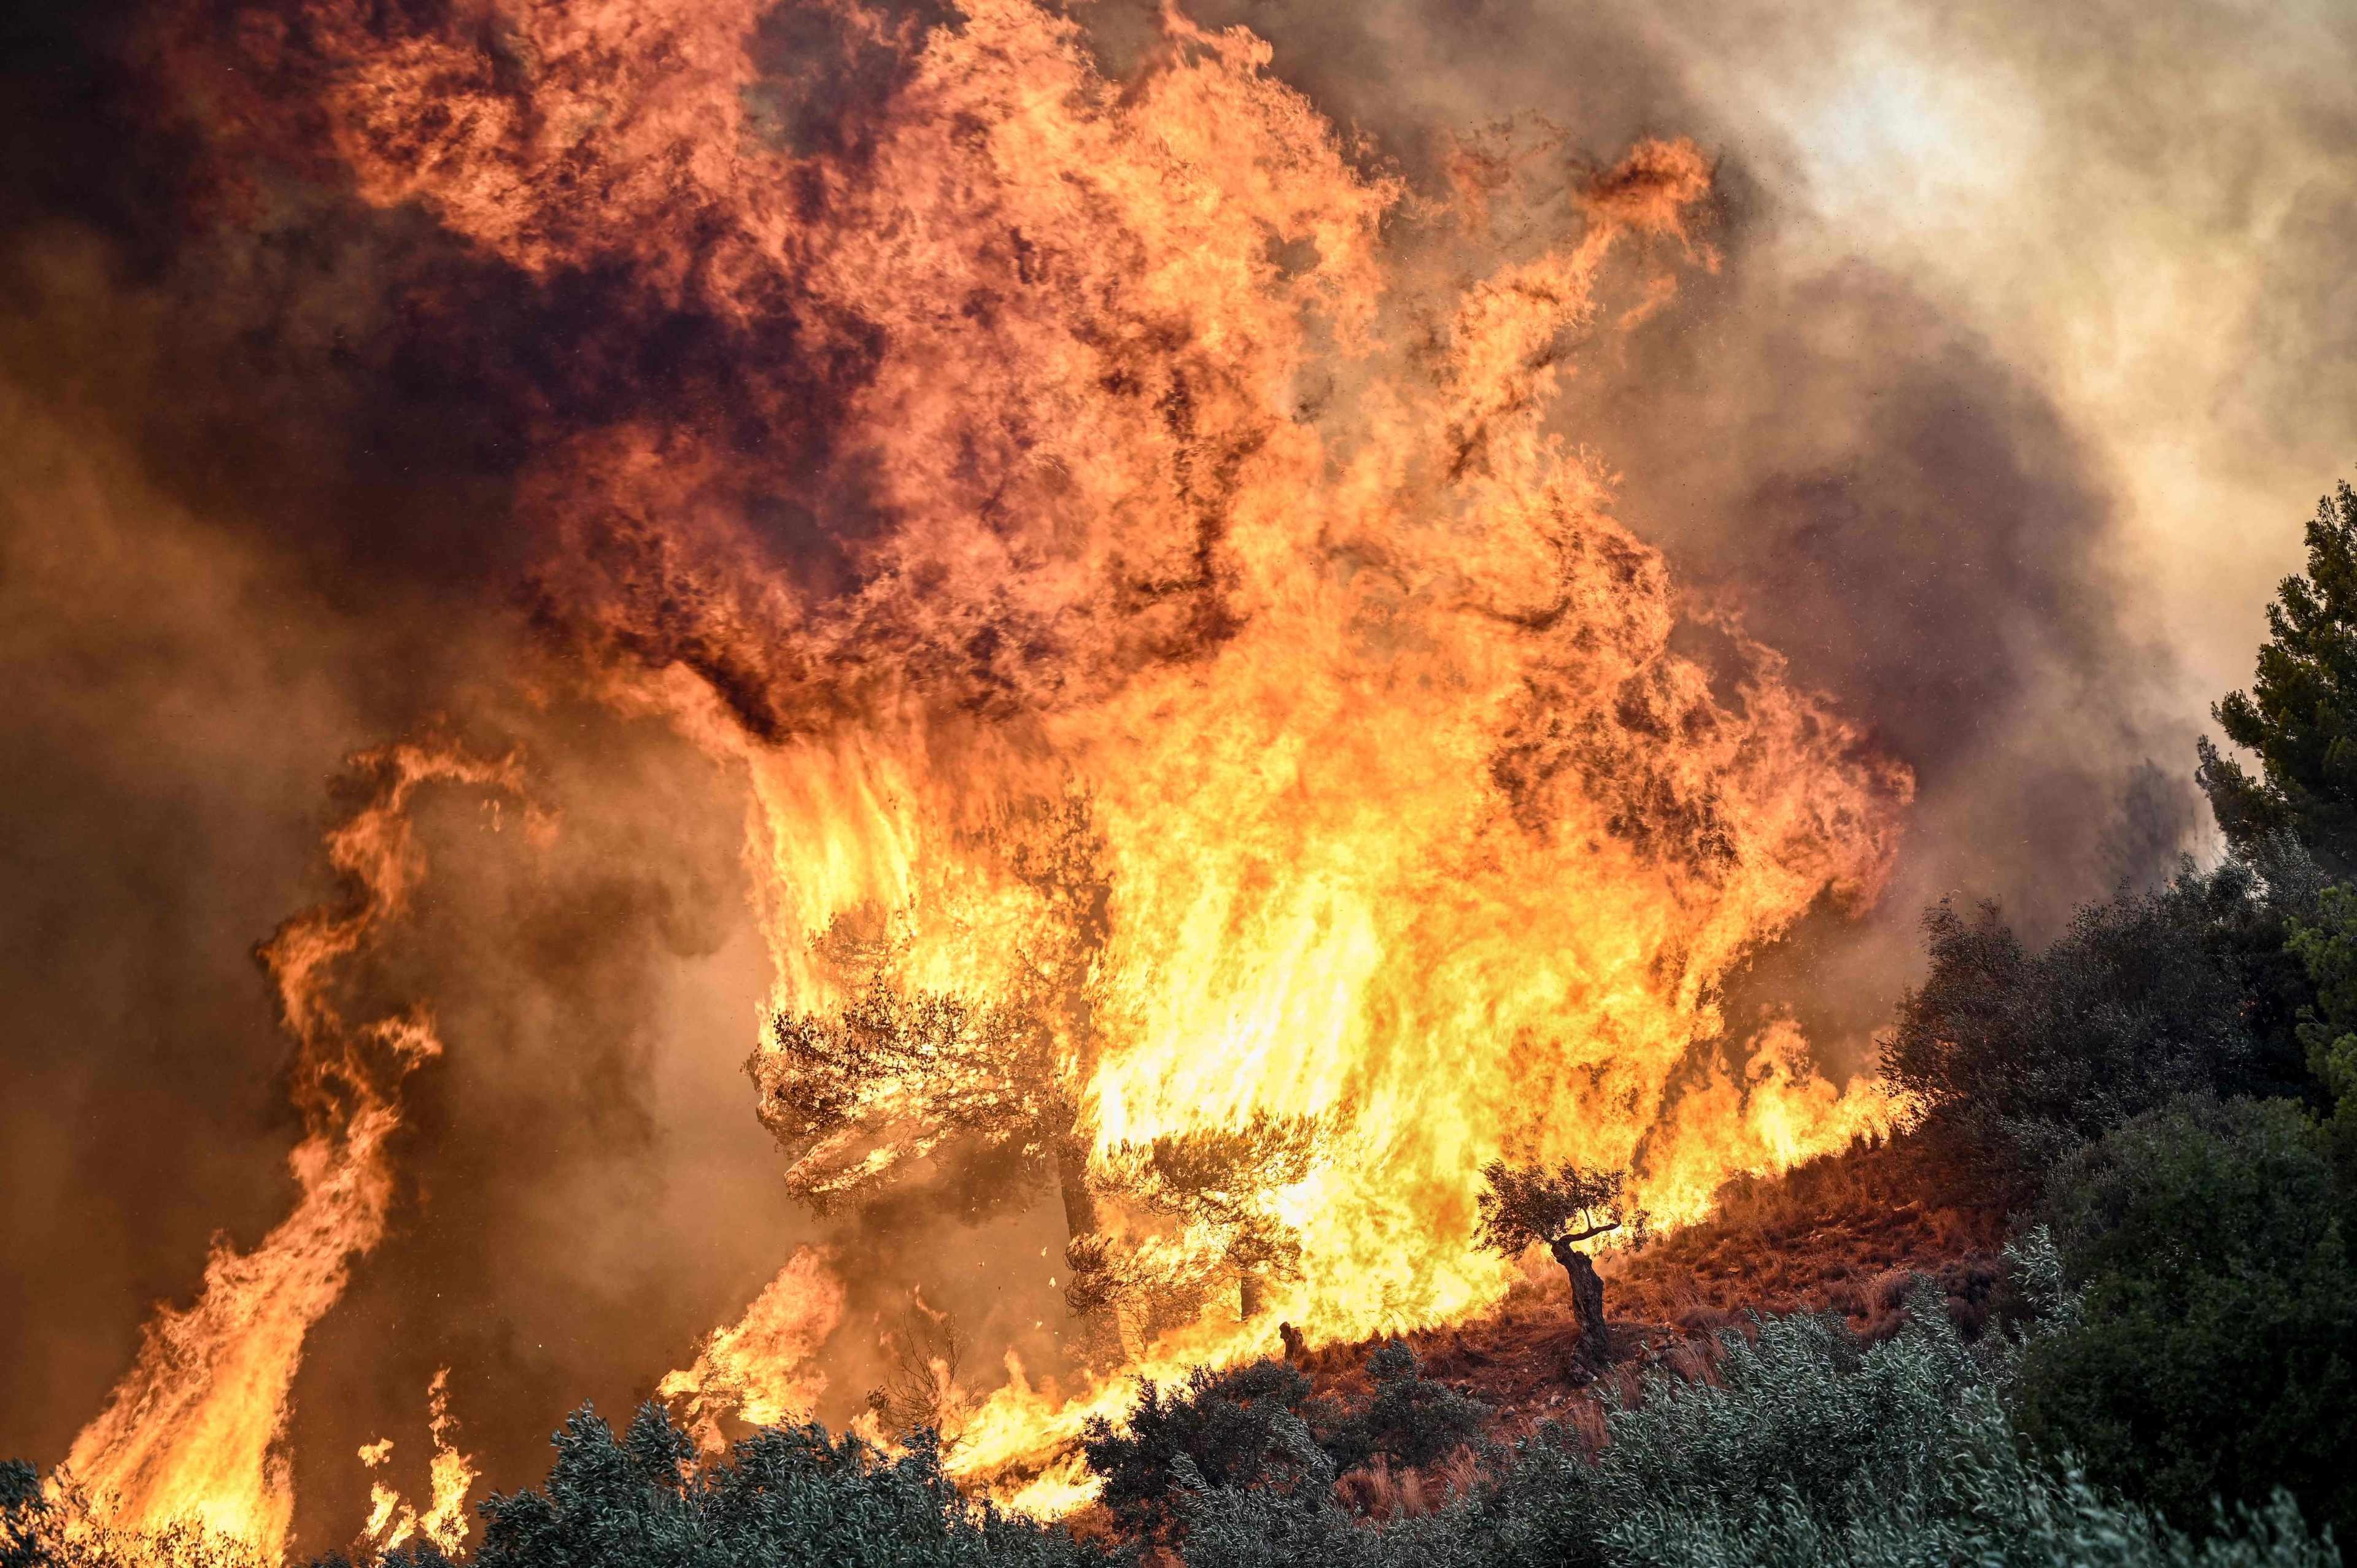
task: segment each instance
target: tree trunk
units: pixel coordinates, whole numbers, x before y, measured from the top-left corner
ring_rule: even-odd
[[[1240,1319],[1248,1322],[1258,1315],[1265,1305],[1266,1289],[1260,1276],[1253,1273],[1243,1273],[1240,1279]]]
[[[1550,1250],[1569,1278],[1574,1315],[1579,1326],[1581,1354],[1599,1366],[1611,1357],[1610,1333],[1606,1319],[1602,1282],[1589,1256],[1564,1240],[1550,1241]]]
[[[1095,1199],[1087,1184],[1088,1157],[1077,1135],[1061,1141],[1058,1152],[1058,1169],[1061,1198],[1067,1220],[1068,1240],[1095,1233],[1099,1227]]]
[[[1076,1133],[1060,1142],[1058,1148],[1058,1179],[1067,1224],[1068,1240],[1095,1234],[1100,1227],[1097,1205],[1087,1180],[1088,1160],[1085,1145]],[[1132,1359],[1117,1313],[1108,1305],[1080,1314],[1071,1343],[1078,1359],[1084,1365],[1103,1366]]]

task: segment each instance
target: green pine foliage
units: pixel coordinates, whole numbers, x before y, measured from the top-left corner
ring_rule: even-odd
[[[2268,612],[2270,640],[2260,650],[2253,688],[2228,695],[2212,712],[2230,741],[2257,756],[2258,778],[2204,742],[2201,778],[2222,831],[2239,847],[2250,847],[2279,833],[2294,833],[2337,875],[2357,871],[2357,493],[2343,480],[2307,526],[2308,574],[2285,578]]]
[[[2342,885],[2323,891],[2313,920],[2293,920],[2287,948],[2302,963],[2315,1000],[2301,1010],[2297,1034],[2305,1049],[2307,1065],[2329,1106],[2328,1135],[2346,1188],[2357,1194],[2357,889]]]

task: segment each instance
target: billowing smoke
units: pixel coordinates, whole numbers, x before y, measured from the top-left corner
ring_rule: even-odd
[[[681,8],[668,55],[618,50],[590,5],[569,34],[519,26],[504,7],[216,5],[38,16],[9,57],[0,352],[0,639],[8,660],[9,1056],[0,1258],[27,1287],[1,1299],[0,1445],[52,1461],[107,1403],[156,1300],[189,1301],[216,1228],[250,1249],[288,1213],[286,1053],[249,948],[323,892],[317,833],[345,808],[322,789],[348,754],[442,724],[490,756],[520,746],[550,839],[472,797],[417,800],[426,892],[362,982],[388,1003],[430,1002],[445,1053],[408,1079],[390,1228],[310,1337],[293,1397],[297,1541],[338,1545],[366,1510],[358,1447],[387,1434],[422,1491],[428,1380],[446,1365],[462,1445],[504,1487],[534,1472],[548,1427],[579,1398],[618,1410],[764,1295],[801,1244],[826,1247],[840,1330],[796,1393],[840,1423],[944,1348],[927,1310],[957,1316],[968,1382],[993,1387],[1002,1350],[1060,1369],[1061,1217],[960,1212],[960,1195],[918,1183],[828,1220],[792,1201],[741,1075],[796,914],[748,904],[747,811],[773,837],[803,825],[816,772],[780,769],[755,797],[732,754],[834,733],[908,677],[978,723],[1028,723],[1210,661],[1244,633],[1231,505],[1269,448],[1234,367],[1151,338],[1152,317],[1089,296],[1147,436],[1174,439],[1197,510],[1071,592],[1022,554],[1028,529],[1123,504],[1020,365],[958,357],[963,341],[1033,346],[1020,302],[980,275],[1095,284],[1151,255],[1066,258],[1051,204],[1011,218],[1005,253],[938,257],[794,244],[874,206],[943,6]],[[1839,872],[1727,950],[1734,1042],[1796,1014],[1821,1058],[1851,1066],[1911,963],[1914,908],[1946,891],[2001,896],[2037,923],[2195,843],[2185,775],[2198,703],[2239,677],[2267,580],[2288,566],[2306,499],[2346,457],[2351,25],[2328,6],[2253,19],[2224,5],[2104,15],[2053,7],[1781,9],[1303,5],[1199,7],[1271,40],[1269,71],[1343,131],[1334,166],[1483,215],[1487,227],[1337,226],[1275,258],[1286,286],[1320,310],[1358,298],[1378,244],[1403,268],[1362,325],[1421,377],[1440,328],[1414,305],[1577,242],[1631,146],[1686,136],[1711,170],[1674,224],[1644,224],[1553,340],[1564,371],[1544,430],[1594,448],[1619,523],[1663,554],[1690,613],[1668,644],[1736,714],[1762,644],[1859,736],[1842,756],[1904,766],[1918,786],[1889,887],[1862,924]],[[1011,596],[977,602],[973,553],[899,561],[952,586],[886,602],[862,593],[928,507],[984,518]],[[1083,47],[1125,91],[1146,92],[1191,50],[1147,10],[1105,0],[1075,11]],[[1363,438],[1366,390],[1398,364],[1306,355],[1329,371],[1283,392],[1303,429]],[[1714,825],[1666,771],[1623,797],[1619,826],[1706,859]],[[961,276],[931,325],[852,308],[861,286]],[[1497,777],[1531,793],[1620,773],[1535,745]],[[948,396],[1007,399],[1038,427],[995,449],[937,404]],[[910,442],[880,446],[845,410],[886,397]],[[1418,560],[1369,550],[1351,568],[1415,584]],[[916,466],[917,435],[964,439],[958,460]],[[904,349],[920,329],[944,346],[930,382]],[[1413,597],[1384,611],[1404,639],[1433,624]],[[837,757],[845,789],[888,776]],[[972,151],[948,120],[939,166]]]

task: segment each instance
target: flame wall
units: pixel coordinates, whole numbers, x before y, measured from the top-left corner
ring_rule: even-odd
[[[13,1190],[99,1222],[12,1224],[42,1289],[7,1325],[62,1351],[0,1369],[0,1440],[184,1475],[197,1416],[81,1428],[134,1352],[141,1303],[189,1298],[215,1222],[229,1262],[317,1254],[269,1333],[236,1314],[226,1273],[156,1334],[218,1327],[212,1386],[250,1388],[221,1495],[261,1493],[241,1528],[283,1534],[301,1465],[305,1541],[339,1542],[364,1511],[352,1448],[399,1427],[398,1456],[428,1453],[414,1390],[447,1362],[468,1442],[512,1486],[565,1402],[647,1392],[665,1366],[850,1414],[908,1281],[987,1327],[963,1464],[1018,1458],[1089,1408],[1041,1329],[1061,1226],[965,1230],[956,1199],[923,1180],[832,1232],[841,1275],[770,1273],[814,1232],[784,1213],[739,1080],[754,1006],[836,1001],[811,940],[840,915],[896,910],[925,984],[989,995],[1018,961],[1041,913],[977,843],[1009,810],[1084,790],[1106,849],[1112,932],[1092,972],[1099,1037],[1070,1065],[1097,1147],[1268,1113],[1318,1118],[1324,1158],[1279,1201],[1313,1265],[1267,1305],[1329,1335],[1469,1311],[1501,1278],[1464,1253],[1470,1169],[1495,1147],[1635,1160],[1663,1210],[1694,1213],[1720,1174],[1787,1163],[1872,1111],[1816,1062],[1856,1059],[1923,895],[2068,867],[2085,892],[2180,843],[2182,780],[2134,769],[2177,734],[2123,593],[2183,594],[2140,550],[2199,536],[2186,496],[2266,500],[2287,565],[2317,451],[2302,398],[2233,369],[2233,350],[2298,364],[2328,336],[2337,113],[2305,66],[2347,47],[2325,17],[2202,77],[2212,11],[2180,6],[2138,69],[2244,162],[2151,174],[2134,87],[2063,69],[2070,27],[1986,6],[1920,25],[1831,7],[1805,38],[1733,8],[1463,22],[1415,5],[1254,8],[1252,35],[1109,1],[1096,7],[183,5],[54,22],[94,72],[34,74],[10,110],[9,246],[7,542],[33,772],[16,819],[46,825],[19,946],[60,961],[10,980],[25,1034],[38,1103],[105,1107],[94,1126],[150,1128],[136,1178],[84,1152],[63,1117],[6,1121]],[[405,1085],[411,1128],[380,1145],[331,1118],[325,1144],[370,1178],[322,1247],[295,1246],[317,1184],[265,1185],[294,1130],[262,1123],[272,1055],[227,969],[296,894],[308,786],[340,755],[453,710],[525,748],[565,825],[548,858],[436,854],[436,893],[373,954],[390,997],[434,996],[448,1050]],[[2214,322],[2134,305],[2120,276],[2192,276],[2218,249],[2279,259],[2251,299],[2207,280]],[[727,878],[673,871],[743,806],[758,930],[731,935]],[[2240,445],[2176,446],[2150,389],[2191,376]],[[1168,1331],[1165,1359],[1260,1346],[1214,1313]],[[658,1176],[696,1163],[762,1201],[685,1202]],[[2104,263],[2044,266],[2060,202]],[[2092,327],[2117,309],[2173,347],[2161,364]],[[206,1405],[202,1379],[147,1399],[136,1371],[115,1411]],[[1908,771],[1924,781],[1908,861],[1895,862]],[[687,733],[720,772],[656,739],[645,715]],[[998,1321],[974,1276],[1029,1292]]]

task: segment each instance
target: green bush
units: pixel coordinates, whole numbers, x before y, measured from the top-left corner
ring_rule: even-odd
[[[1609,1443],[1593,1457],[1552,1428],[1493,1460],[1495,1477],[1427,1516],[1370,1524],[1335,1501],[1335,1461],[1313,1437],[1299,1374],[1264,1365],[1243,1389],[1207,1397],[1222,1375],[1140,1403],[1203,1419],[1163,1427],[1150,1452],[1181,1527],[1189,1568],[1552,1568],[1606,1563],[1683,1568],[2086,1563],[2118,1568],[2330,1568],[2341,1561],[2330,1540],[2311,1537],[2292,1498],[2277,1493],[2261,1509],[2209,1515],[2210,1535],[2197,1540],[2066,1468],[2050,1468],[2017,1438],[2006,1404],[2017,1367],[2040,1353],[1988,1339],[1968,1348],[1926,1291],[1897,1337],[1868,1346],[1831,1319],[1788,1316],[1725,1338],[1717,1387],[1651,1373],[1637,1404],[1609,1416]],[[619,1438],[585,1410],[557,1435],[557,1463],[544,1487],[489,1499],[485,1541],[468,1561],[487,1568],[730,1568],[1111,1564],[1059,1529],[1004,1519],[957,1498],[926,1444],[897,1461],[813,1426],[766,1432],[738,1446],[731,1463],[696,1466],[683,1435],[651,1407]],[[2062,1291],[2051,1250],[2025,1247],[2021,1294],[2069,1335],[2086,1319]],[[18,1521],[40,1507],[28,1470],[0,1473],[0,1520]],[[442,1568],[428,1548],[393,1555],[393,1568]],[[9,1568],[65,1561],[37,1555],[9,1559]],[[1379,1384],[1410,1376],[1395,1356]]]
[[[2357,1519],[2357,1283],[2320,1135],[2298,1106],[2287,1102],[2186,1099],[2136,1119],[2069,1160],[2050,1185],[2047,1207],[2070,1281],[2080,1292],[2077,1320],[2034,1342],[2024,1359],[2018,1416],[2025,1434],[2048,1450],[2074,1452],[2097,1481],[2147,1500],[2184,1526],[2207,1519],[2212,1498],[2255,1502],[2277,1486],[2289,1488],[2311,1516],[2346,1531]]]
[[[1322,1493],[1342,1473],[1382,1457],[1396,1464],[1423,1466],[1480,1439],[1489,1407],[1423,1375],[1412,1348],[1396,1341],[1375,1349],[1366,1363],[1373,1391],[1357,1409],[1314,1395],[1309,1380],[1287,1363],[1265,1361],[1217,1371],[1199,1368],[1170,1391],[1146,1380],[1123,1425],[1095,1418],[1089,1425],[1083,1454],[1103,1482],[1102,1499],[1124,1527],[1141,1535],[1167,1536],[1181,1494],[1207,1490],[1264,1490],[1284,1495]]]
[[[2311,1537],[2289,1498],[2272,1498],[2263,1510],[2212,1518],[2212,1536],[2197,1541],[2137,1506],[2115,1500],[2073,1472],[2024,1456],[2003,1402],[2017,1355],[2001,1344],[1967,1348],[1929,1294],[1919,1295],[1899,1337],[1866,1346],[1833,1320],[1792,1316],[1760,1324],[1756,1341],[1728,1335],[1717,1388],[1652,1374],[1640,1404],[1609,1416],[1609,1442],[1593,1457],[1551,1433],[1521,1444],[1501,1477],[1428,1517],[1377,1525],[1357,1522],[1320,1491],[1200,1487],[1181,1498],[1189,1568],[1535,1568],[1588,1564],[1720,1566],[2109,1563],[2123,1568],[2338,1563],[2331,1543]],[[2023,1294],[2051,1300],[2055,1282],[2031,1278]]]
[[[1904,998],[1882,1058],[1885,1079],[1921,1101],[1937,1131],[1953,1132],[2012,1172],[2033,1177],[2084,1142],[2180,1093],[2299,1093],[2308,1080],[2294,1019],[2309,991],[2298,959],[2283,950],[2291,920],[2314,906],[2317,873],[2294,844],[2277,841],[2264,864],[2234,860],[2205,874],[2187,866],[2167,886],[2082,908],[2063,934],[2042,952],[2029,953],[1990,906],[1971,920],[1944,904],[1924,917],[1931,969],[1922,985]]]
[[[1160,1534],[1173,1522],[1175,1495],[1182,1479],[1189,1488],[1272,1488],[1282,1491],[1330,1485],[1336,1467],[1317,1444],[1310,1423],[1329,1426],[1341,1418],[1340,1409],[1314,1396],[1308,1379],[1286,1362],[1264,1361],[1221,1370],[1198,1368],[1170,1390],[1145,1380],[1123,1424],[1092,1417],[1083,1442],[1084,1457],[1102,1481],[1101,1499],[1125,1529],[1140,1534]]]
[[[727,1462],[697,1466],[692,1441],[652,1403],[642,1408],[621,1438],[585,1406],[555,1436],[557,1457],[544,1487],[492,1497],[479,1506],[486,1527],[480,1546],[464,1560],[473,1568],[753,1568],[789,1563],[810,1568],[1073,1568],[1108,1561],[1057,1528],[1008,1518],[962,1498],[942,1473],[933,1446],[921,1437],[907,1455],[891,1460],[854,1436],[833,1437],[819,1425],[767,1429],[737,1445]],[[447,1561],[430,1546],[386,1558],[393,1568],[440,1568]]]
[[[1441,1382],[1423,1377],[1421,1364],[1408,1345],[1395,1340],[1371,1354],[1365,1366],[1374,1390],[1346,1432],[1334,1434],[1324,1444],[1342,1470],[1380,1456],[1397,1466],[1422,1466],[1437,1462],[1459,1447],[1478,1445],[1491,1413],[1490,1407]]]

